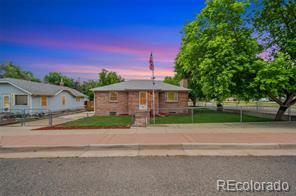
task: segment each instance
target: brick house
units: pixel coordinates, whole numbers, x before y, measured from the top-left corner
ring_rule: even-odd
[[[106,86],[94,88],[94,109],[96,115],[104,116],[109,115],[133,115],[137,113],[148,111],[148,112],[152,112],[153,104],[153,88],[155,92],[155,114],[166,113],[184,113],[184,108],[188,106],[188,91],[190,90],[182,86],[177,86],[165,83],[161,81],[156,81],[154,86],[152,80],[131,80]],[[186,82],[183,81],[180,83],[186,86]]]

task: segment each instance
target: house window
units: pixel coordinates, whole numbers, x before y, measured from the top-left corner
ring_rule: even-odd
[[[41,96],[41,106],[47,106],[47,97],[45,96]]]
[[[178,100],[178,93],[176,92],[166,92],[166,102],[177,102]]]
[[[117,115],[117,112],[109,112],[110,117],[111,116],[113,116]]]
[[[15,105],[28,105],[28,96],[26,95],[15,95]]]
[[[117,102],[118,100],[118,92],[110,92],[109,97],[109,101],[112,102]]]
[[[64,104],[65,106],[66,100],[65,96],[61,96],[61,100],[63,106]]]
[[[76,97],[76,102],[80,102],[80,97]]]

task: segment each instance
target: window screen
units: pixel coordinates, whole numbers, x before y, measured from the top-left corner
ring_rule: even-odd
[[[28,96],[26,95],[15,95],[15,105],[28,105]]]

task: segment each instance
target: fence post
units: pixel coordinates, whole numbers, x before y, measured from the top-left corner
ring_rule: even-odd
[[[21,126],[25,126],[25,109],[23,109],[22,116],[22,121]]]
[[[49,126],[51,127],[53,124],[52,119],[53,121],[52,117],[52,113],[50,109],[49,112]]]
[[[191,113],[192,123],[194,123],[194,108],[191,108]]]
[[[243,121],[243,116],[242,105],[240,108],[240,123],[244,122]]]
[[[292,119],[291,114],[291,107],[289,107],[288,112],[288,118],[290,123],[292,121],[291,117]]]

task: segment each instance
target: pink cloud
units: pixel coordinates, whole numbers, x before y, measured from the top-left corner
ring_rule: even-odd
[[[106,69],[110,71],[114,71],[116,72],[124,78],[127,79],[150,79],[151,77],[151,72],[148,68],[148,66],[144,67],[134,66],[124,65],[126,66],[112,67],[108,66],[92,65],[75,65],[71,64],[67,65],[63,64],[65,65],[51,65],[49,71],[55,71],[60,72],[64,74],[73,76],[87,78],[92,79],[96,79],[98,78],[98,74],[102,69]],[[165,76],[173,76],[174,74],[174,69],[170,68],[156,67],[155,71],[155,75],[156,79],[162,80]],[[41,65],[41,67],[39,63],[38,67],[37,65],[33,66],[33,67],[42,69],[43,66],[50,67],[47,65]]]
[[[94,32],[82,32],[81,34],[65,30],[66,31],[55,33],[42,32],[36,33],[32,33],[24,32],[20,34],[0,34],[0,42],[3,42],[17,44],[22,44],[28,46],[35,46],[53,49],[78,52],[80,57],[74,57],[70,59],[62,57],[52,58],[44,56],[33,55],[29,57],[25,55],[19,58],[34,70],[44,71],[55,71],[79,77],[82,75],[88,78],[96,79],[99,71],[104,68],[111,71],[115,71],[127,79],[136,78],[140,79],[145,78],[147,79],[151,77],[151,73],[148,69],[148,63],[150,52],[152,51],[154,55],[154,59],[156,67],[156,76],[159,80],[166,76],[172,76],[174,60],[177,54],[179,46],[176,44],[164,42],[155,43],[158,40],[146,41],[146,39],[132,38],[126,38],[118,36],[111,36],[107,34],[102,34]],[[120,55],[127,55],[128,58],[123,57]],[[111,55],[102,56],[106,53]],[[103,56],[104,60],[99,58]],[[102,64],[101,62],[108,64],[106,65]],[[75,62],[74,65],[70,63]],[[97,56],[96,54],[101,54]]]
[[[130,55],[135,56],[136,59],[141,60],[147,60],[152,50],[155,56],[155,61],[162,62],[173,63],[178,50],[178,46],[173,44],[162,44],[158,45],[144,42],[140,42],[135,40],[129,40],[125,39],[116,41],[112,40],[112,37],[104,37],[100,39],[92,40],[86,37],[82,37],[79,39],[76,37],[69,37],[61,39],[59,38],[52,38],[44,36],[37,35],[33,35],[23,34],[25,35],[17,36],[9,35],[0,37],[0,42],[5,42],[18,44],[22,44],[34,46],[40,46],[49,48],[66,49],[88,50],[98,52],[102,51],[110,53]]]

